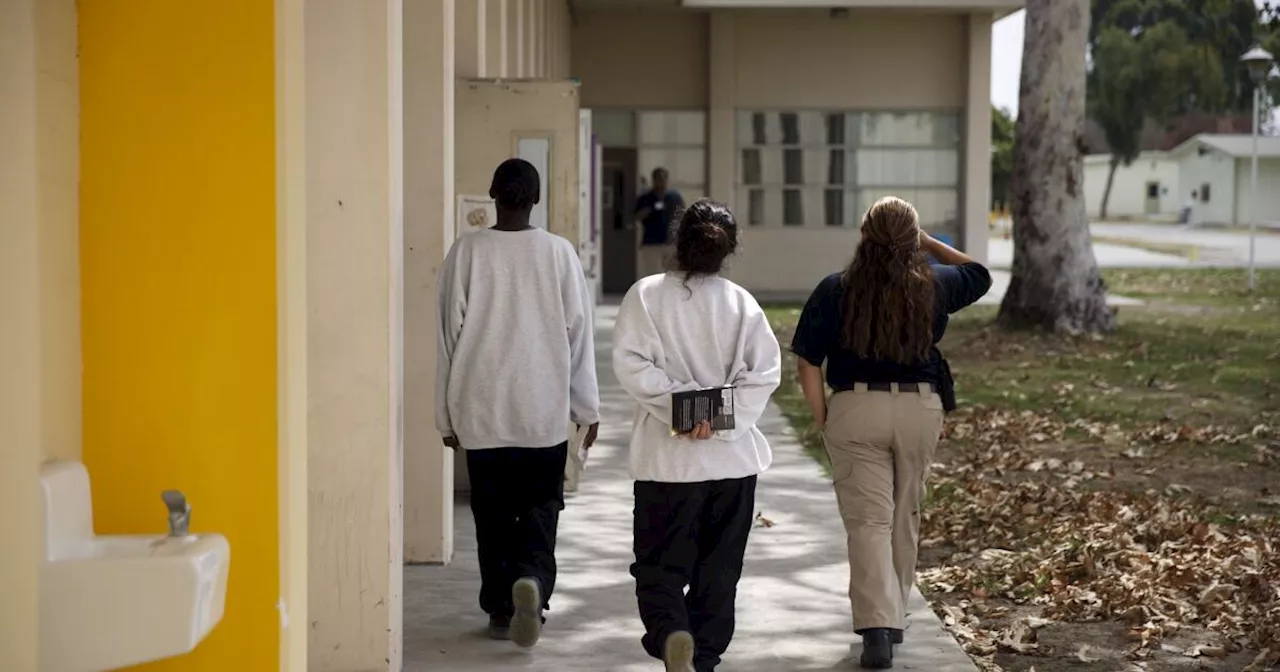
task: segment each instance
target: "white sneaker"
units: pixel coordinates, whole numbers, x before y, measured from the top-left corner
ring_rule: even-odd
[[[693,636],[688,631],[676,631],[667,636],[664,645],[663,658],[666,672],[696,672],[693,663],[696,646]]]

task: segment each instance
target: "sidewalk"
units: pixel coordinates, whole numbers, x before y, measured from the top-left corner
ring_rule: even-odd
[[[455,519],[456,551],[454,562],[445,567],[411,566],[405,568],[404,658],[406,671],[491,672],[520,669],[538,672],[655,672],[662,664],[647,657],[638,643],[643,630],[636,612],[633,581],[630,576],[632,495],[626,453],[633,407],[612,373],[608,355],[616,307],[600,306],[597,317],[597,347],[603,422],[578,493],[571,495],[561,519],[558,547],[559,579],[543,640],[531,651],[484,638],[485,618],[477,606],[478,578],[473,525],[466,500],[458,500]],[[845,535],[830,486],[815,463],[803,454],[784,418],[773,408],[761,424],[775,452],[774,466],[760,478],[756,510],[775,525],[754,527],[737,598],[738,631],[720,669],[726,672],[778,672],[857,669],[857,653],[849,615]],[[898,647],[895,670],[967,671],[977,669],[916,592],[905,645]]]

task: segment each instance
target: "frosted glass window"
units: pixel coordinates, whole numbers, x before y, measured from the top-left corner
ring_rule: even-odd
[[[698,147],[706,145],[706,113],[698,111],[643,111],[638,113],[638,144],[642,146],[656,145],[673,146],[693,146]]]
[[[747,224],[762,226],[857,226],[868,206],[881,195],[897,195],[916,203],[925,226],[940,232],[957,225],[960,177],[960,114],[952,112],[845,111],[837,110],[739,110],[735,116],[738,147],[737,203],[746,209]]]
[[[599,140],[603,147],[634,147],[636,143],[635,116],[632,111],[600,110],[592,110],[592,130]]]

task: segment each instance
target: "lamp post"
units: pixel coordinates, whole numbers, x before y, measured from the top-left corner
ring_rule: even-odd
[[[1274,62],[1274,56],[1259,46],[1255,46],[1239,59],[1244,63],[1254,84],[1253,100],[1251,186],[1250,231],[1248,278],[1248,288],[1251,293],[1255,288],[1255,265],[1256,233],[1259,215],[1258,200],[1258,159],[1259,111],[1263,85],[1267,78]]]

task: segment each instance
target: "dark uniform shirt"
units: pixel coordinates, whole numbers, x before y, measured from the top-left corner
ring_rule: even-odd
[[[638,198],[635,209],[637,213],[649,207],[649,213],[642,222],[643,230],[642,245],[664,245],[669,243],[672,220],[678,210],[684,206],[683,200],[678,192],[668,189],[662,198],[655,196],[651,190]]]
[[[977,262],[957,266],[934,265],[936,307],[933,320],[933,345],[925,359],[914,364],[902,364],[887,360],[861,357],[841,346],[845,302],[842,273],[831,274],[821,282],[808,300],[800,317],[791,346],[793,352],[815,366],[827,364],[826,382],[834,391],[851,390],[855,383],[931,383],[946,397],[951,388],[950,372],[936,344],[942,339],[949,321],[949,316],[979,300],[991,288],[991,278],[987,269]]]

